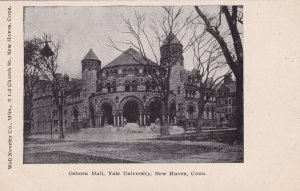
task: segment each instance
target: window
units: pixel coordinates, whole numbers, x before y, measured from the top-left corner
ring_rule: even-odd
[[[58,120],[54,120],[53,123],[54,126],[58,126]]]
[[[64,114],[66,117],[67,113],[67,110],[64,110]]]
[[[127,81],[125,81],[125,91],[129,92],[130,90],[130,83],[127,79]]]
[[[178,95],[180,95],[181,91],[180,86],[178,86]]]
[[[137,81],[135,79],[132,83],[132,91],[137,91]]]
[[[115,80],[112,84],[112,92],[116,92],[116,83]]]
[[[107,88],[107,92],[110,93],[111,93],[111,87],[110,83],[108,83],[106,84]]]
[[[146,83],[146,91],[149,91],[150,89],[150,82],[148,81],[146,81],[145,85]]]
[[[155,81],[152,81],[151,88],[151,90],[156,90],[156,85]]]
[[[136,68],[134,68],[134,74],[138,74],[138,69]]]
[[[232,112],[232,108],[228,108],[229,113],[231,114]]]
[[[188,108],[188,112],[189,114],[193,114],[194,112],[194,108],[191,104]]]
[[[53,116],[55,116],[59,113],[58,112],[57,110],[53,110],[52,113]]]
[[[83,112],[86,117],[87,115],[87,107],[85,105],[83,108]]]
[[[228,100],[229,104],[232,104],[232,101],[230,97]]]
[[[129,74],[132,74],[133,72],[132,68],[129,68],[128,72],[129,70]]]

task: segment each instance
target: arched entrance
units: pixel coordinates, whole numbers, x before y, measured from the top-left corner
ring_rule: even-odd
[[[149,122],[151,123],[155,123],[155,121],[158,117],[160,119],[162,115],[161,114],[162,105],[160,101],[161,100],[156,99],[151,102],[150,103],[148,107],[149,113]]]
[[[93,106],[91,105],[89,106],[90,116],[90,123],[92,127],[95,127],[96,123],[95,125],[95,110]]]
[[[113,124],[112,106],[108,103],[103,103],[101,107],[102,117],[101,126],[103,126],[105,124],[109,124],[109,125]]]
[[[123,114],[126,119],[128,123],[136,123],[138,120],[139,114],[138,110],[139,111],[138,103],[137,102],[133,100],[130,100],[126,102],[123,107]]]

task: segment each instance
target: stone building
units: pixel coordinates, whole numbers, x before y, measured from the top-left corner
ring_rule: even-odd
[[[236,84],[233,80],[230,74],[224,77],[224,81],[223,83],[217,91],[216,101],[217,115],[217,124],[220,125],[234,126],[234,121],[235,121],[234,117],[237,111],[236,98]]]
[[[72,131],[77,129],[90,127],[99,128],[109,125],[122,127],[127,123],[136,123],[141,126],[145,126],[150,124],[161,118],[163,112],[167,113],[167,120],[170,125],[181,125],[187,128],[196,128],[210,123],[209,127],[214,128],[215,120],[215,99],[212,99],[207,105],[208,110],[205,110],[203,117],[199,119],[198,114],[198,104],[197,100],[199,93],[196,88],[197,78],[195,71],[187,71],[184,67],[184,60],[182,46],[177,38],[171,34],[165,40],[160,49],[161,54],[160,65],[148,59],[143,58],[141,54],[132,48],[130,48],[112,61],[103,66],[101,62],[92,49],[90,49],[82,61],[82,79],[75,79],[69,80],[68,76],[59,74],[64,85],[65,91],[64,97],[65,101],[64,108],[64,131]],[[32,132],[41,132],[58,131],[57,107],[53,103],[53,98],[50,94],[38,94],[34,99],[35,104],[34,109],[34,116]],[[162,103],[159,98],[160,93],[153,77],[153,73],[158,76],[162,75],[161,66],[165,66],[171,63],[173,65],[171,70],[170,81],[170,89],[169,102],[167,111],[161,111]]]

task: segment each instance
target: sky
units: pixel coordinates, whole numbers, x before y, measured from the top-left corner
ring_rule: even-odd
[[[72,78],[81,78],[81,61],[89,50],[91,47],[101,61],[103,67],[122,53],[107,45],[109,37],[113,39],[131,39],[127,34],[120,33],[120,30],[124,30],[124,22],[121,16],[128,18],[132,18],[135,11],[145,14],[146,18],[146,23],[152,21],[153,18],[159,18],[164,16],[164,10],[160,7],[119,7],[25,7],[24,30],[25,28],[24,35],[25,40],[35,37],[42,37],[44,33],[50,35],[53,42],[60,41],[62,44],[62,48],[60,51],[58,60],[59,64],[58,72],[63,74],[67,73]],[[188,51],[184,53],[184,62],[185,68],[190,70],[193,69],[192,51]],[[190,7],[184,7],[184,13],[182,18],[195,10],[192,6]],[[218,7],[206,7],[207,10],[213,10]],[[123,46],[124,50],[129,49],[129,44],[127,47]],[[155,51],[159,51],[158,46]]]

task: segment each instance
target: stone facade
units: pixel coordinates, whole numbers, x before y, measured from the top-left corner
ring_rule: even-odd
[[[170,79],[170,91],[169,102],[167,111],[161,111],[162,105],[158,88],[155,84],[155,80],[151,77],[151,73],[159,76],[161,73],[159,65],[150,60],[143,59],[140,53],[130,48],[115,59],[101,68],[101,62],[91,48],[82,61],[82,79],[75,79],[69,80],[68,76],[64,75],[61,79],[65,89],[64,120],[64,131],[70,131],[90,127],[98,128],[110,125],[123,127],[126,123],[137,123],[141,126],[150,125],[162,117],[161,112],[167,113],[167,121],[172,125],[183,125],[186,129],[207,126],[211,128],[215,128],[215,99],[211,100],[207,105],[203,117],[199,118],[198,113],[197,99],[199,96],[196,86],[197,81],[189,81],[189,77],[195,77],[195,73],[188,71],[184,68],[184,59],[182,53],[182,46],[175,36],[170,42],[166,39],[161,48],[161,57],[160,61],[162,66],[172,64],[172,69]],[[46,94],[38,94],[34,99],[34,112],[32,133],[40,133],[53,131],[54,132],[59,131],[58,126],[58,112],[50,92]]]
[[[217,107],[217,124],[223,126],[223,125],[228,126],[235,126],[234,122],[235,120],[235,116],[237,111],[236,98],[236,84],[234,80],[233,82],[231,75],[228,75],[224,77],[224,81],[220,88],[218,89],[217,94],[216,109]]]

